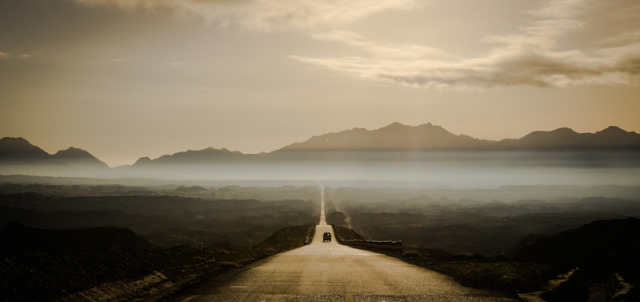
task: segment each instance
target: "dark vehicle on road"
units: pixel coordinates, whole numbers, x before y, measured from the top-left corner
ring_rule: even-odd
[[[323,242],[327,241],[331,242],[331,237],[332,237],[331,233],[327,232],[326,231],[323,235]]]

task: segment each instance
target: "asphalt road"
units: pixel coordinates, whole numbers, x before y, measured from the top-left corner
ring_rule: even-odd
[[[203,283],[177,299],[178,302],[219,301],[367,301],[518,301],[494,292],[463,287],[444,275],[409,264],[392,257],[339,245],[336,241],[322,243],[323,232],[330,232],[335,238],[331,225],[322,224],[325,213],[321,213],[321,225],[317,226],[313,242],[309,245],[264,259],[240,269],[234,269]]]

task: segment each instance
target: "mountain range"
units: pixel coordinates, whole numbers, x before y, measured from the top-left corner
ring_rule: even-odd
[[[77,168],[108,168],[107,164],[101,161],[86,151],[78,148],[71,147],[65,150],[61,150],[54,154],[50,154],[38,147],[33,145],[23,138],[17,138],[5,137],[0,140],[0,165],[50,165],[62,167]]]
[[[394,123],[385,127],[374,130],[358,128],[315,136],[306,141],[292,144],[270,153],[246,154],[236,151],[230,151],[224,148],[220,149],[210,148],[180,152],[170,155],[165,155],[155,159],[142,157],[129,167],[148,167],[181,164],[196,164],[261,161],[268,160],[290,160],[301,156],[299,151],[313,151],[317,153],[327,153],[324,151],[362,151],[385,150],[389,151],[434,150],[495,150],[499,151],[520,150],[552,151],[573,150],[617,150],[640,151],[640,134],[628,131],[612,126],[595,133],[578,133],[569,128],[561,128],[551,131],[539,131],[533,132],[519,139],[506,139],[497,141],[478,139],[465,135],[456,135],[439,126],[429,123],[416,126],[409,126],[398,123]],[[50,154],[22,138],[0,138],[0,167],[9,165],[18,166],[51,165],[60,167],[104,169],[109,167],[85,150],[72,147],[54,154]]]
[[[279,150],[413,150],[423,150],[446,149],[452,150],[469,149],[494,149],[498,150],[521,149],[539,150],[550,149],[600,149],[605,148],[616,149],[623,148],[640,149],[640,134],[626,131],[614,126],[609,127],[596,133],[578,133],[569,128],[561,128],[551,131],[539,131],[533,132],[519,139],[507,139],[499,141],[483,140],[464,135],[455,135],[443,128],[429,123],[413,127],[398,123],[394,123],[376,130],[368,130],[359,128],[316,136],[304,142],[291,144]]]

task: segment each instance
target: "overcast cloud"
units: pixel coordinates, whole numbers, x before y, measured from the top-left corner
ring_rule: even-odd
[[[532,19],[527,26],[518,29],[518,33],[500,36],[487,36],[480,42],[496,44],[495,48],[488,54],[473,58],[445,58],[446,50],[432,48],[422,45],[382,45],[365,40],[354,33],[344,32],[334,32],[324,35],[314,35],[318,39],[341,42],[366,51],[371,55],[331,58],[318,58],[302,56],[291,56],[298,61],[327,68],[369,80],[396,82],[411,86],[447,89],[479,89],[515,85],[522,85],[564,87],[569,85],[604,84],[638,85],[640,81],[640,29],[636,18],[628,18],[638,11],[638,5],[627,6],[607,5],[606,1],[572,0],[545,1],[542,6],[527,13]],[[558,45],[577,31],[590,30],[590,20],[586,20],[589,10],[610,10],[601,17],[599,26],[606,25],[609,36],[597,43],[598,47],[594,49],[580,48],[563,48]]]
[[[310,29],[325,25],[332,25],[346,23],[374,13],[390,9],[407,9],[416,6],[416,1],[412,0],[265,0],[71,0],[90,6],[115,6],[126,10],[145,9],[152,11],[170,10],[178,15],[201,18],[210,23],[215,23],[225,26],[233,24],[237,24],[246,29],[268,31],[294,29]]]

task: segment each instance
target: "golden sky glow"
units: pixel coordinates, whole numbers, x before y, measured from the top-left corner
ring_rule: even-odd
[[[569,127],[580,132],[594,132],[612,125],[640,133],[640,2],[633,0],[478,1],[442,0],[331,0],[327,1],[207,0],[9,0],[0,2],[0,136],[21,136],[51,153],[72,146],[86,149],[112,166],[132,163],[141,156],[153,157],[189,149],[200,149],[210,146],[249,153],[266,152],[319,134],[357,127],[376,129],[396,121],[410,126],[431,122],[455,133],[490,139],[518,138],[532,131]]]

